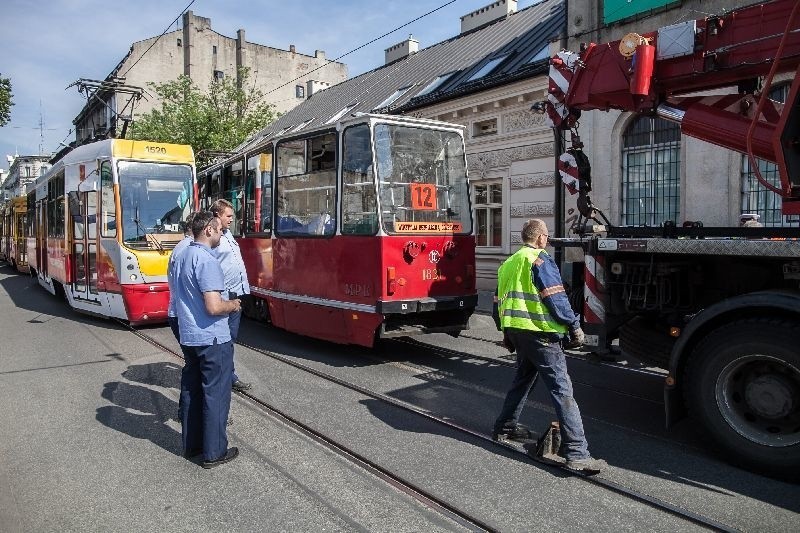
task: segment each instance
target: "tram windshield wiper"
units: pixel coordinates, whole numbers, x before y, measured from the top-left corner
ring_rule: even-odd
[[[165,249],[158,239],[151,233],[147,231],[147,229],[141,225],[139,217],[139,210],[138,205],[135,209],[135,217],[132,221],[136,224],[137,230],[137,242],[140,238],[142,236],[138,233],[140,229],[144,235],[145,239],[153,243],[155,247],[160,251],[158,252],[164,252]]]

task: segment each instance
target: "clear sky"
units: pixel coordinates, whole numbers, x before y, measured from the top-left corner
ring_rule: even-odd
[[[10,123],[0,129],[0,168],[8,169],[6,154],[32,155],[53,153],[62,142],[73,141],[72,121],[83,107],[84,98],[75,88],[65,89],[79,78],[104,79],[127,53],[132,43],[159,35],[187,8],[191,0],[138,0],[132,1],[82,0],[1,0],[0,5],[0,75],[11,79],[13,94]],[[315,50],[324,50],[328,59],[334,59],[412,20],[449,2],[445,7],[339,60],[348,65],[349,74],[353,76],[383,65],[385,49],[413,34],[423,48],[457,35],[460,30],[460,17],[493,2],[488,0],[307,0],[300,2],[281,0],[195,0],[189,8],[197,15],[210,18],[213,31],[235,39],[237,29],[244,29],[247,41],[286,50],[294,43],[298,52],[313,55]],[[518,10],[532,5],[535,0],[520,0]],[[178,29],[174,23],[169,31]]]

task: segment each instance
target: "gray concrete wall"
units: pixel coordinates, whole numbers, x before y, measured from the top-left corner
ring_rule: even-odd
[[[184,14],[183,28],[170,32],[159,38],[154,37],[133,43],[131,50],[118,69],[117,76],[124,76],[126,84],[142,87],[147,90],[147,99],[140,100],[133,114],[138,116],[161,106],[148,82],[163,83],[174,80],[181,74],[189,75],[197,87],[204,90],[212,83],[214,72],[219,70],[226,78],[237,77],[239,65],[250,68],[249,83],[264,93],[266,101],[273,104],[278,112],[283,113],[291,109],[306,98],[296,98],[295,85],[306,87],[308,80],[318,80],[333,85],[347,79],[348,73],[346,64],[326,61],[324,52],[316,50],[313,55],[298,53],[293,45],[287,50],[246,42],[244,30],[240,30],[233,39],[213,31],[210,18],[196,16],[190,11]],[[93,104],[81,111],[87,114],[77,126],[77,138],[81,140],[91,135],[92,124],[102,125],[106,124],[104,107]],[[117,94],[115,106],[120,114],[128,100],[127,95]],[[129,108],[124,114],[131,114]]]

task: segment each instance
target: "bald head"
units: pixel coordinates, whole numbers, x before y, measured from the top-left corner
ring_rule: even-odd
[[[536,246],[537,242],[541,236],[549,236],[548,228],[543,220],[539,219],[529,219],[523,226],[521,236],[523,243]]]

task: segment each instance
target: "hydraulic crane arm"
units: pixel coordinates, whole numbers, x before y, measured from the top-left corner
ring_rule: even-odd
[[[800,215],[800,78],[795,76],[785,105],[767,99],[773,76],[779,72],[795,71],[800,63],[800,3],[796,0],[776,0],[735,10],[723,16],[714,16],[665,27],[651,33],[626,35],[622,40],[604,44],[588,44],[578,53],[563,51],[551,59],[548,100],[537,106],[545,112],[552,127],[572,131],[572,146],[560,157],[559,168],[569,190],[581,194],[578,205],[583,215],[593,219],[596,213],[588,197],[591,186],[590,168],[576,131],[581,111],[613,109],[657,116],[680,124],[682,133],[730,149],[778,164],[781,186],[775,188],[756,174],[763,184],[783,197],[783,213]],[[690,96],[695,92],[736,86],[737,93],[711,96]],[[763,88],[759,88],[758,77],[765,77]]]

